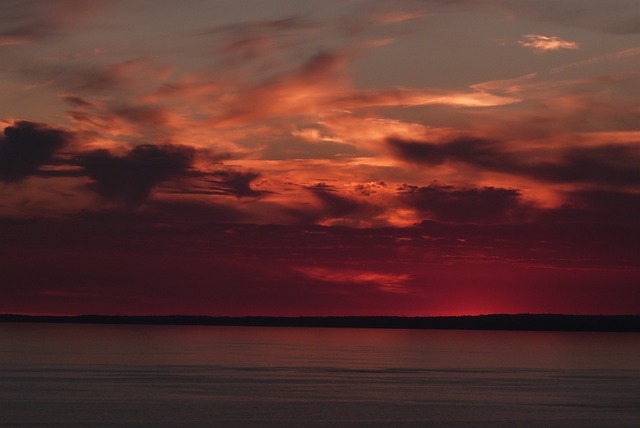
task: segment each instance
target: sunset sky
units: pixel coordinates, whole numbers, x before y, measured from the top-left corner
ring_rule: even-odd
[[[50,314],[355,315],[447,315],[507,313],[640,314],[640,3],[636,0],[184,0],[7,0],[0,2],[0,214],[0,313]]]

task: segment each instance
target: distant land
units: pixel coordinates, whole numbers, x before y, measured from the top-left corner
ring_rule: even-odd
[[[440,329],[485,330],[543,331],[625,332],[640,332],[640,315],[570,315],[548,314],[501,314],[470,316],[406,317],[396,316],[373,316],[281,317],[261,316],[227,317],[179,315],[167,316],[123,316],[101,315],[59,316],[41,316],[6,314],[0,314],[0,322],[102,324],[167,325],[245,326],[286,327],[366,328],[407,329]]]

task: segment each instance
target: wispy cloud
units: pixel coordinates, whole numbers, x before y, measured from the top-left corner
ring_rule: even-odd
[[[397,274],[355,269],[332,269],[320,267],[314,267],[295,267],[293,269],[312,279],[328,282],[342,284],[352,284],[375,285],[379,290],[388,292],[399,293],[404,293],[408,292],[405,284],[413,278],[408,274]]]
[[[28,44],[58,35],[68,29],[80,26],[86,23],[98,12],[104,9],[114,2],[105,2],[86,0],[61,0],[53,2],[33,0],[3,2],[0,6],[0,24],[2,28],[0,32],[0,46]]]
[[[264,59],[273,61],[276,56],[284,54],[289,50],[293,50],[303,44],[308,43],[313,35],[319,31],[319,25],[312,21],[296,16],[291,16],[283,18],[270,20],[253,21],[231,24],[214,28],[201,33],[201,35],[211,37],[217,44],[217,53],[223,56],[227,65],[241,65]]]
[[[518,42],[521,46],[532,49],[537,52],[542,53],[549,51],[555,51],[563,49],[578,49],[579,47],[578,43],[564,40],[556,36],[547,36],[531,34],[523,35],[522,39]]]

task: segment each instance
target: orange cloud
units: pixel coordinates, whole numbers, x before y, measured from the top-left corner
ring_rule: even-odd
[[[237,201],[245,209],[252,204],[270,205],[269,218],[277,220],[277,210],[287,222],[302,212],[307,220],[324,224],[347,224],[359,227],[384,224],[405,225],[421,220],[419,213],[396,200],[395,189],[406,184],[425,188],[436,181],[444,185],[475,187],[509,187],[510,180],[523,187],[522,194],[546,203],[571,185],[554,181],[540,189],[534,176],[516,176],[512,170],[458,160],[425,167],[396,157],[386,141],[391,138],[407,141],[447,142],[467,133],[483,138],[504,141],[514,156],[530,156],[557,169],[563,152],[553,148],[556,144],[584,146],[588,138],[576,139],[577,133],[588,134],[586,126],[626,119],[636,113],[615,97],[625,95],[614,91],[608,103],[598,102],[598,91],[633,82],[634,73],[553,79],[560,68],[509,79],[450,89],[401,87],[361,88],[351,81],[350,65],[376,43],[365,43],[361,40],[382,40],[381,45],[401,37],[399,32],[390,37],[378,30],[423,16],[423,11],[385,10],[363,15],[378,21],[361,30],[360,39],[342,34],[342,49],[327,49],[300,61],[301,46],[314,47],[309,37],[317,32],[334,33],[337,27],[307,21],[297,17],[233,24],[200,35],[214,41],[213,50],[224,57],[209,63],[165,65],[150,56],[99,64],[81,56],[64,66],[51,66],[52,84],[69,106],[68,115],[75,130],[82,135],[84,149],[104,148],[121,155],[139,144],[182,144],[199,149],[193,165],[202,171],[214,171],[222,160],[232,168],[253,171],[260,176],[250,184],[263,198],[258,202]],[[321,200],[308,189],[321,182],[336,186],[336,195],[358,206],[352,212],[339,216],[340,200]],[[520,45],[541,50],[569,49],[571,43],[558,38],[528,34]],[[637,51],[630,49],[580,63],[584,65],[632,57]],[[363,183],[384,181],[388,186],[365,195],[354,190]],[[604,139],[589,139],[591,147],[604,145]],[[272,52],[284,55],[269,63]],[[588,111],[594,113],[587,124],[583,119]],[[189,190],[177,186],[170,190],[176,192]]]
[[[427,90],[412,88],[393,88],[395,89],[371,90],[354,90],[338,96],[334,101],[336,107],[349,110],[376,107],[411,107],[429,105],[446,105],[468,107],[488,107],[512,104],[521,101],[516,98],[496,95],[479,90],[460,91]]]
[[[374,271],[350,269],[333,269],[318,267],[294,267],[293,270],[297,271],[312,279],[341,284],[351,284],[374,285],[378,290],[393,293],[406,293],[410,291],[404,285],[413,278],[407,274],[397,274],[383,273]]]
[[[549,51],[554,51],[562,49],[578,49],[579,47],[576,42],[567,41],[555,36],[546,36],[531,34],[523,35],[523,39],[518,42],[521,46],[533,49],[534,51],[542,53]]]

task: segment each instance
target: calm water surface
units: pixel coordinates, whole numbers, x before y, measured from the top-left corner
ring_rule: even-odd
[[[0,324],[0,427],[459,427],[640,427],[640,334],[459,331],[165,326]]]

